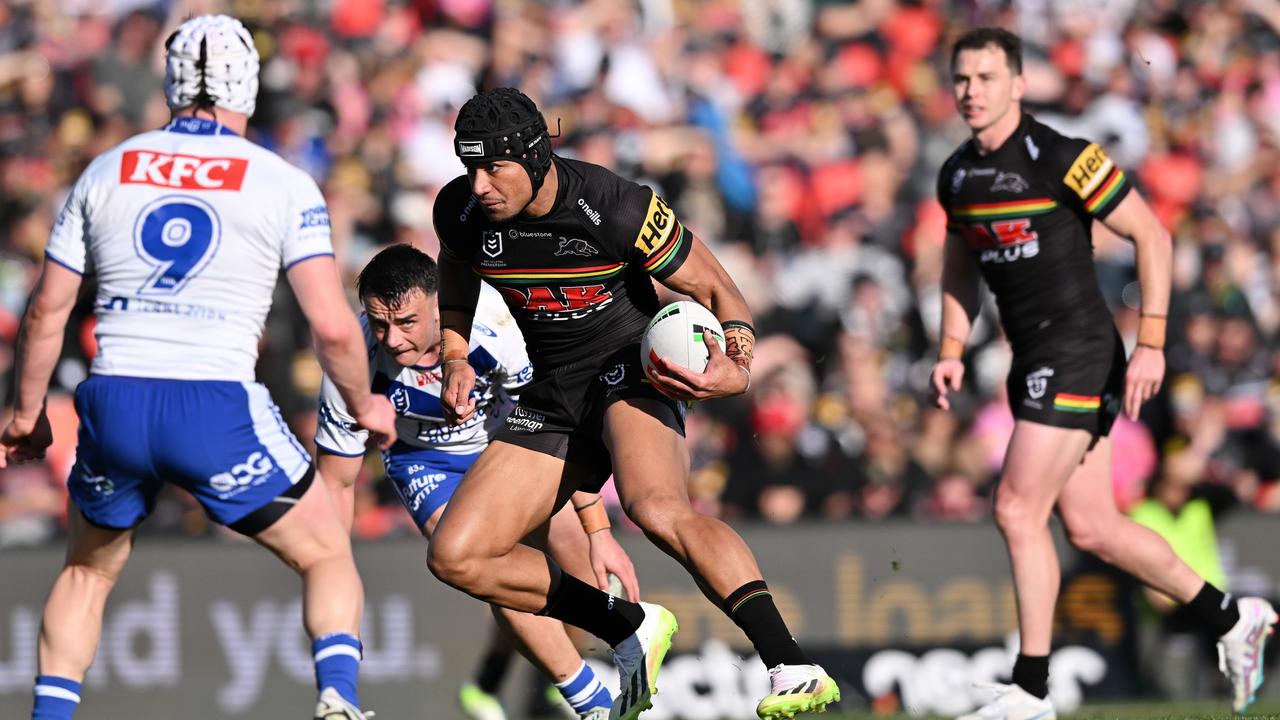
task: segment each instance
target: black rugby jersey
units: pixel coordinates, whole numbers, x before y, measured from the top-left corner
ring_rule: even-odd
[[[1002,324],[1016,354],[1026,353],[1034,345],[1070,334],[1070,342],[1111,341],[1115,328],[1097,281],[1092,258],[1091,220],[1106,218],[1132,189],[1122,172],[1098,145],[1079,139],[1066,137],[1024,113],[1018,129],[1001,147],[982,157],[970,139],[941,166],[936,193],[946,212],[948,233],[962,237],[978,262],[986,282],[996,297]]]
[[[505,223],[489,222],[465,175],[443,187],[435,202],[434,219],[442,253],[471,267],[474,273],[500,291],[523,333],[531,361],[539,377],[557,367],[637,342],[659,306],[651,278],[662,280],[674,273],[686,260],[693,243],[692,234],[681,225],[671,208],[654,192],[595,164],[555,157],[559,185],[552,211],[536,219],[522,216]]]

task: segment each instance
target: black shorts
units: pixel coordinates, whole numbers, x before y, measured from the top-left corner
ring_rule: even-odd
[[[560,367],[535,379],[521,393],[519,401],[493,439],[498,440],[562,459],[589,472],[591,477],[578,489],[597,493],[612,473],[612,462],[602,436],[605,409],[615,401],[636,398],[651,398],[661,401],[665,420],[669,420],[683,435],[685,404],[661,394],[644,376],[639,357],[639,343],[633,343],[611,353],[598,355]]]
[[[1007,383],[1009,402],[1015,418],[1056,427],[1087,430],[1095,439],[1108,435],[1121,409],[1124,392],[1127,363],[1123,344],[1118,335],[1114,335],[1109,350],[1104,347],[1100,353],[1096,348],[1087,353],[1065,347],[1061,344],[1046,345],[1025,357],[1015,355]]]

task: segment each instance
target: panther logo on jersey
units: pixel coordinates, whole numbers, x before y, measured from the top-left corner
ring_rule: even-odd
[[[555,256],[571,255],[588,257],[598,254],[598,251],[591,245],[587,241],[575,238],[567,238],[561,237]]]
[[[1029,189],[1029,184],[1020,174],[1013,172],[999,172],[991,188],[991,192],[1005,191],[1015,193],[1021,193]]]
[[[1038,399],[1043,397],[1047,390],[1047,385],[1048,379],[1054,376],[1055,372],[1052,368],[1046,367],[1042,367],[1026,375],[1026,380],[1028,396],[1033,399]]]

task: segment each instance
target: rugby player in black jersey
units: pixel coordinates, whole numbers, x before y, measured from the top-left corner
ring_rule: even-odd
[[[1071,542],[1193,610],[1219,636],[1223,668],[1233,684],[1233,708],[1243,711],[1262,680],[1262,647],[1276,616],[1270,605],[1257,597],[1234,600],[1196,575],[1158,535],[1119,513],[1112,494],[1110,428],[1120,410],[1135,421],[1142,403],[1158,393],[1165,368],[1163,350],[1171,281],[1171,237],[1099,145],[1061,135],[1022,112],[1021,44],[1017,36],[999,28],[981,28],[963,35],[953,48],[951,63],[955,101],[973,136],[941,167],[937,191],[948,217],[943,288],[941,351],[931,379],[939,407],[949,408],[948,393],[961,388],[964,344],[980,305],[979,280],[984,279],[994,295],[1014,353],[1007,394],[1016,420],[995,498],[995,520],[1008,546],[1017,597],[1021,648],[1013,670],[1013,685],[999,686],[994,700],[966,718],[1048,719],[1056,716],[1047,696],[1052,624],[1061,573],[1047,521],[1056,508]],[[1136,350],[1128,360],[1098,286],[1092,262],[1091,226],[1095,219],[1135,243],[1142,305]]]
[[[782,620],[749,548],[728,525],[692,511],[687,494],[689,459],[683,438],[684,402],[741,394],[749,388],[754,334],[744,297],[708,249],[681,224],[670,207],[652,191],[592,164],[552,156],[545,120],[532,101],[517,90],[503,88],[475,95],[459,112],[454,149],[469,171],[441,189],[433,212],[440,243],[443,403],[446,416],[463,423],[474,413],[474,373],[465,358],[481,279],[500,290],[524,335],[535,374],[504,425],[465,476],[438,525],[428,558],[432,571],[444,581],[478,598],[514,609],[548,615],[591,632],[613,646],[621,687],[610,717],[632,719],[650,705],[660,664],[676,629],[676,619],[664,608],[614,597],[558,568],[550,558],[520,541],[542,526],[576,490],[596,491],[612,472],[626,512],[655,544],[685,566],[704,593],[741,627],[771,671],[772,691],[756,708],[761,718],[779,718],[821,709],[840,698],[835,681],[805,657]],[[658,307],[653,278],[707,306],[725,326],[725,351],[707,334],[711,360],[700,374],[661,360],[648,378],[639,361],[639,340]]]

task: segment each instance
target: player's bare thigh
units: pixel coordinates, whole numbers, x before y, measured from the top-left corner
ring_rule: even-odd
[[[1046,522],[1051,511],[1064,486],[1084,458],[1092,437],[1085,431],[1051,426],[1018,419],[1008,446],[998,491],[997,512],[1002,503],[1007,505],[1016,501],[1018,513],[1027,513],[1040,522]]]
[[[550,521],[544,523],[523,538],[521,542],[537,549],[563,554],[579,554],[585,559],[589,550],[588,540],[575,514],[569,504],[565,503]],[[450,503],[445,503],[432,514],[420,529],[424,537],[430,541],[440,520]],[[557,556],[555,559],[564,567],[564,562]],[[580,560],[577,565],[583,565]]]
[[[576,479],[567,474],[565,460],[495,439],[486,449],[467,472],[432,530],[432,543],[468,548],[468,554],[489,557],[504,555],[517,543],[544,524],[576,489]]]
[[[689,457],[684,438],[660,400],[648,398],[633,398],[612,403],[605,412],[603,438],[611,454],[615,479],[624,508],[635,520],[636,507],[659,499],[666,505],[689,507],[687,484]]]
[[[274,552],[296,570],[307,568],[316,562],[340,555],[351,555],[350,539],[329,488],[323,478],[317,477],[293,507],[269,527],[255,535],[253,539]]]

